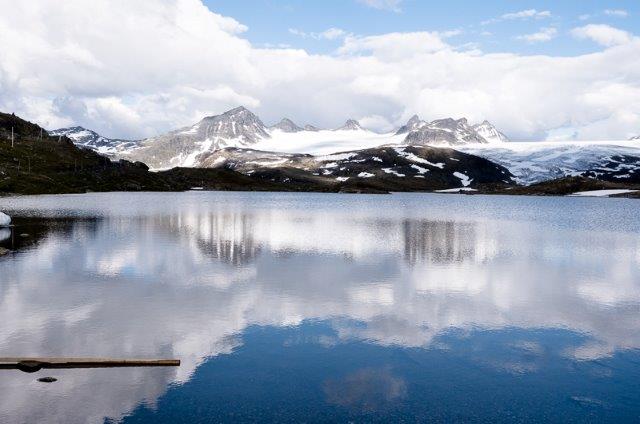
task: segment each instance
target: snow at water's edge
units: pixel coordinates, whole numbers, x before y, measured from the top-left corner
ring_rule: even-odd
[[[624,189],[604,189],[600,190],[586,191],[573,193],[567,196],[576,197],[607,197],[611,195],[623,194],[636,192],[640,190]]]

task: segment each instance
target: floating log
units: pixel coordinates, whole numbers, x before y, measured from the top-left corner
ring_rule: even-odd
[[[42,369],[62,369],[85,368],[105,368],[128,367],[153,367],[180,366],[180,360],[174,359],[121,359],[99,358],[0,358],[0,369],[17,369],[28,373],[36,372]]]

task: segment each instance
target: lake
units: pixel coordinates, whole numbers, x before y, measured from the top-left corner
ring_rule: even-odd
[[[15,250],[0,259],[0,356],[180,358],[180,368],[44,370],[34,374],[0,369],[0,422],[112,422],[141,423],[212,422],[427,422],[637,422],[640,418],[640,202],[626,199],[415,194],[369,195],[191,192],[183,193],[114,193],[0,198],[0,209],[14,217],[15,229],[0,229],[0,245]],[[36,382],[42,375],[59,378],[54,384]]]

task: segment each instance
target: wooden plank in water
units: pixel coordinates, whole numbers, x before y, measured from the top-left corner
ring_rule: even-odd
[[[124,359],[102,358],[44,358],[40,357],[36,358],[18,357],[13,358],[0,358],[0,369],[17,369],[26,372],[35,372],[41,369],[60,369],[83,368],[105,368],[128,367],[153,367],[180,366],[180,360],[174,359]]]

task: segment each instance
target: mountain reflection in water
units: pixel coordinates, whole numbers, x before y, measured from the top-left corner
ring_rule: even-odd
[[[633,200],[551,199],[416,195],[366,196],[211,193],[121,194],[0,199],[0,207],[15,216],[16,232],[28,231],[30,242],[22,241],[16,252],[0,259],[0,356],[177,357],[183,361],[179,369],[69,370],[55,372],[60,381],[48,386],[35,383],[32,375],[4,371],[0,380],[0,422],[100,422],[105,417],[118,420],[145,404],[152,409],[167,390],[180,390],[204,368],[243,352],[250,328],[301,329],[322,325],[322,334],[276,345],[280,348],[309,344],[333,351],[362,343],[384,350],[417,349],[451,360],[462,355],[487,370],[512,376],[535,374],[564,360],[578,367],[585,361],[599,361],[640,348],[640,215]],[[387,411],[413,402],[412,377],[397,372],[392,359],[373,365],[357,364],[319,379],[316,396],[326,405],[365,414]],[[490,350],[472,335],[480,332],[499,339]],[[562,338],[540,337],[539,331],[562,332]],[[16,242],[1,233],[0,247]],[[615,214],[615,225],[606,221]]]

